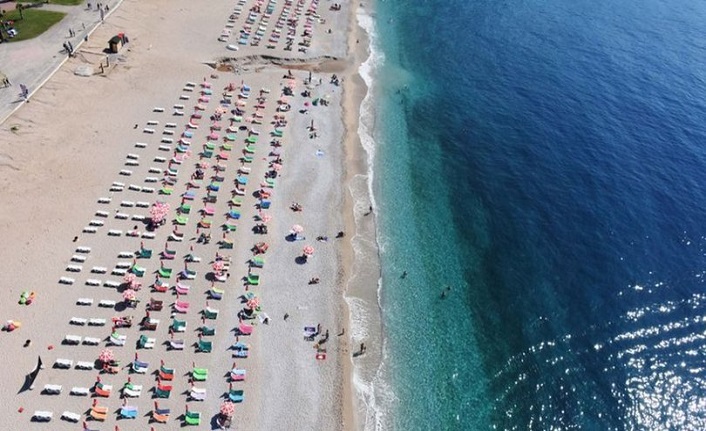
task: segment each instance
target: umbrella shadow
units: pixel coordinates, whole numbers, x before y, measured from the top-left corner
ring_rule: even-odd
[[[297,256],[295,259],[295,262],[300,265],[303,265],[307,263],[308,262],[308,258],[306,256],[302,255],[301,256]]]

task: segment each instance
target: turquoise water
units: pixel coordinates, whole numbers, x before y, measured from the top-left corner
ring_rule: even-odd
[[[379,403],[385,429],[704,429],[706,425],[706,353],[703,284],[706,250],[703,206],[706,201],[706,55],[702,23],[706,21],[706,4],[692,0],[676,4],[655,0],[622,3],[537,1],[515,2],[432,0],[412,3],[386,0],[376,3],[374,44],[386,57],[375,73],[375,183],[383,274],[381,296],[387,356],[383,370],[395,396]]]

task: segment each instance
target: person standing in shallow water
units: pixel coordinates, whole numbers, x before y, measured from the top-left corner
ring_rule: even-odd
[[[442,292],[440,297],[442,298],[440,299],[445,299],[447,297],[451,290],[451,288],[452,287],[448,286]]]

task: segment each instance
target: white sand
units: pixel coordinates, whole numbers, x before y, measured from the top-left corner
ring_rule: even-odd
[[[207,401],[188,403],[203,415],[202,429],[214,416],[229,385],[225,376],[234,361],[229,351],[244,288],[240,278],[246,275],[251,246],[266,237],[252,233],[257,200],[252,194],[264,177],[271,121],[286,70],[265,63],[242,66],[240,75],[215,71],[203,64],[220,57],[259,54],[300,56],[302,52],[244,48],[234,54],[216,40],[234,5],[209,2],[209,7],[182,0],[145,3],[126,0],[74,59],[68,62],[29,103],[1,126],[0,181],[3,205],[0,215],[0,232],[6,243],[0,255],[4,267],[2,318],[22,321],[22,329],[0,335],[1,346],[13,361],[1,374],[6,390],[2,404],[5,422],[34,429],[75,429],[79,426],[58,419],[64,410],[83,414],[90,408],[91,398],[68,395],[72,386],[92,386],[99,371],[59,370],[50,368],[58,357],[93,362],[106,343],[96,346],[62,346],[61,341],[66,334],[107,338],[110,327],[69,326],[70,317],[103,318],[129,314],[140,320],[150,296],[172,303],[174,295],[148,291],[171,225],[160,227],[154,240],[145,240],[156,256],[138,262],[148,269],[137,310],[117,311],[95,306],[102,299],[121,300],[121,294],[111,288],[85,286],[86,279],[122,281],[120,276],[89,274],[93,266],[112,268],[121,261],[117,253],[139,249],[140,238],[108,237],[109,229],[131,230],[136,221],[116,219],[115,212],[147,216],[145,208],[120,208],[120,201],[170,202],[172,219],[207,134],[208,116],[214,112],[225,84],[243,80],[254,89],[246,107],[246,117],[253,113],[258,89],[270,87],[262,125],[253,126],[261,132],[236,232],[230,235],[236,248],[220,251],[233,260],[224,300],[208,302],[220,311],[213,353],[194,353],[200,309],[204,308],[210,283],[205,278],[216,250],[245,135],[239,131],[215,209],[212,244],[194,246],[203,263],[188,266],[199,273],[187,298],[192,308],[185,316],[189,325],[184,352],[168,352],[163,343],[169,339],[170,308],[151,314],[162,321],[157,331],[140,331],[137,326],[119,331],[128,336],[127,346],[112,348],[124,366],[134,358],[136,339],[143,333],[158,340],[154,350],[138,350],[140,361],[150,362],[150,373],[158,368],[160,359],[178,370],[170,400],[160,400],[160,407],[172,408],[171,424],[164,429],[174,429],[184,411],[191,362],[210,371],[208,382],[196,384],[208,390]],[[312,107],[306,115],[296,112],[303,107],[303,81],[309,73],[295,70],[297,86],[281,152],[285,162],[274,191],[266,262],[260,287],[255,288],[271,321],[269,326],[258,324],[252,337],[240,337],[252,346],[250,358],[235,361],[249,372],[246,382],[234,386],[245,390],[245,402],[237,407],[233,427],[241,429],[343,429],[345,368],[350,361],[345,345],[347,337],[337,337],[347,318],[342,300],[344,270],[340,258],[346,240],[334,240],[335,233],[343,228],[343,124],[340,107],[342,88],[328,83],[329,74],[315,73],[314,97],[329,95],[329,107]],[[188,81],[200,83],[206,76],[214,92],[192,140],[192,157],[180,167],[174,194],[169,197],[127,190],[130,184],[157,188],[161,186],[145,182],[150,167],[167,167],[153,159],[172,155],[157,148],[167,121],[177,123],[175,142],[181,133],[198,98],[198,86],[193,93],[181,90]],[[142,397],[128,401],[140,409],[137,421],[116,420],[120,401],[118,392],[129,376],[126,369],[115,375],[101,375],[103,381],[114,386],[114,395],[98,402],[110,410],[108,421],[89,425],[97,429],[147,429],[154,375],[131,374],[133,383],[144,386]],[[306,57],[345,56],[345,33],[325,34],[326,27],[343,28],[347,25],[348,3],[341,12],[330,12],[323,2],[318,11],[327,24],[316,24],[314,42]],[[105,76],[82,78],[71,73],[79,64],[100,62],[105,41],[119,31],[126,31],[132,43],[120,53],[124,56]],[[196,199],[186,227],[186,241],[169,245],[177,250],[177,260],[164,262],[176,272],[183,268],[183,257],[194,242],[201,203]],[[330,333],[325,360],[316,360],[314,343],[303,341],[303,326],[321,323]],[[35,390],[14,395],[39,354],[47,367],[38,376]],[[76,246],[92,247],[80,273],[65,272]],[[284,237],[294,223],[304,225],[307,241],[287,242]],[[30,424],[31,413],[37,409],[54,412],[52,424]],[[30,307],[15,304],[23,290],[35,290],[38,299]],[[317,250],[304,266],[295,262],[305,244]],[[80,232],[94,219],[106,222],[94,235]],[[61,384],[61,395],[41,395],[44,384]],[[139,167],[124,167],[127,153],[139,154]],[[186,117],[171,116],[173,104],[184,103]],[[317,139],[310,139],[307,129],[312,117],[318,130]],[[92,307],[75,306],[78,297],[94,298]],[[304,212],[294,213],[287,208],[293,200],[303,204]],[[109,193],[113,181],[126,183],[125,191]],[[71,286],[58,284],[59,277],[73,277],[77,282]],[[320,285],[306,285],[313,275],[321,278]],[[100,197],[113,197],[110,205],[96,203]],[[128,178],[118,174],[121,168],[134,171]],[[329,235],[327,243],[314,241],[317,235]],[[95,217],[97,210],[109,211],[108,218]],[[234,33],[242,25],[243,15],[234,23]],[[142,133],[144,127],[155,128],[154,135]],[[147,142],[147,148],[135,148],[135,142]],[[32,339],[31,347],[22,348],[25,339]],[[146,126],[149,120],[160,121],[157,126]],[[164,113],[153,112],[153,107],[164,107]],[[178,100],[181,94],[190,95],[190,100]],[[205,196],[205,188],[196,190],[199,197]],[[281,1],[270,24],[277,18]]]

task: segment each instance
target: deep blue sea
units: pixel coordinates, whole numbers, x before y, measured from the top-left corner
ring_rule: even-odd
[[[385,413],[381,428],[404,430],[706,430],[706,89],[706,3],[702,0],[573,0],[416,0],[379,0],[375,2],[373,47],[386,57],[375,72],[375,191],[383,272],[381,295],[386,351],[384,370],[395,397],[378,402]]]

